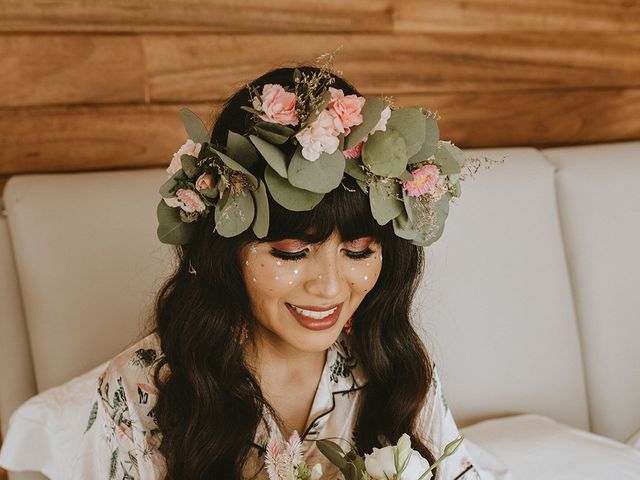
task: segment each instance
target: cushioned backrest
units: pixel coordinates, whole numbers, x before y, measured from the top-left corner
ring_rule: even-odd
[[[585,429],[589,428],[583,369],[572,296],[557,213],[554,185],[554,168],[536,150],[529,148],[467,150],[468,157],[486,155],[497,160],[508,154],[504,164],[481,170],[462,184],[462,195],[451,207],[442,239],[426,249],[427,262],[416,311],[420,316],[426,339],[436,362],[440,364],[444,391],[458,423],[463,426],[478,420],[506,414],[525,412],[543,414],[570,425]]]
[[[28,337],[22,306],[9,231],[6,218],[0,214],[0,420],[3,436],[7,431],[10,414],[22,403],[36,393],[36,389]]]
[[[162,280],[173,264],[169,247],[160,243],[156,236],[156,206],[159,200],[158,188],[168,176],[161,168],[148,170],[14,176],[8,181],[4,194],[22,292],[38,391],[60,384],[94,367],[118,352],[143,334],[149,307]]]
[[[624,441],[640,427],[640,175],[640,142],[551,149],[542,152],[558,167],[557,179],[559,207],[564,233],[568,246],[567,253],[575,295],[586,366],[592,428],[594,432]]]

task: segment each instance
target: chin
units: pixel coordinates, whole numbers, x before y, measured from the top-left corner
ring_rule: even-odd
[[[318,331],[309,330],[300,326],[296,327],[299,332],[292,341],[297,349],[308,352],[321,352],[327,350],[337,339],[340,335],[342,328],[342,324],[337,323],[335,326],[326,330]]]

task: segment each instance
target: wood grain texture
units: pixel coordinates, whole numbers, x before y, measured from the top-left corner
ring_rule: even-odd
[[[504,91],[591,88],[627,88],[640,86],[640,34],[605,34],[596,36],[587,33],[571,35],[514,34],[324,35],[309,34],[185,35],[0,35],[0,107],[51,105],[120,103],[209,102],[223,99],[239,86],[276,66],[311,62],[319,55],[344,45],[335,65],[364,93],[383,94],[475,92],[479,94]]]
[[[182,104],[161,105],[76,107],[49,107],[12,112],[0,111],[0,148],[3,152],[0,162],[0,176],[20,173],[101,170],[168,166],[172,155],[186,139],[178,111]],[[423,105],[440,116],[439,123],[442,139],[450,140],[462,148],[501,146],[548,146],[630,140],[640,138],[640,89],[579,90],[499,93],[480,95],[472,93],[411,94],[396,96],[395,103],[399,106]],[[210,126],[215,118],[220,104],[186,104]],[[24,131],[34,132],[33,126],[38,121],[48,127],[35,133],[35,137],[25,137]]]
[[[336,65],[364,93],[384,94],[473,92],[479,95],[508,91],[589,88],[640,87],[640,34],[605,34],[597,36],[585,33],[548,35],[542,34],[445,34],[410,35],[252,35],[230,36],[206,35],[143,35],[142,39],[148,71],[150,100],[164,102],[221,100],[232,90],[272,67],[311,59],[344,43]]]
[[[43,34],[39,35],[0,35],[0,106],[5,107],[39,105],[96,104],[123,102],[145,102],[145,72],[141,46],[138,38],[133,35],[91,35]]]
[[[624,0],[585,1],[581,0],[546,0],[542,2],[533,0],[403,0],[394,3],[393,14],[394,31],[399,32],[513,32],[521,33],[528,32],[562,33],[571,35],[576,32],[608,32],[627,33],[640,31],[640,2]]]
[[[179,113],[180,105],[139,105],[82,107],[49,107],[33,109],[0,110],[0,151],[4,152],[0,159],[0,175],[35,172],[78,171],[104,169],[133,168],[169,164],[172,155],[186,139]],[[215,106],[186,104],[199,116],[210,123],[210,119],[215,112]],[[47,127],[34,129],[36,123]]]
[[[307,1],[273,0],[266,2],[259,0],[244,0],[240,2],[232,0],[155,0],[151,2],[136,0],[103,0],[92,2],[89,8],[85,0],[53,0],[46,2],[31,0],[4,0],[0,14],[0,31],[10,32],[21,31],[140,32],[184,32],[309,31],[336,32],[391,31],[393,18],[392,0],[354,0],[347,2],[340,0]]]

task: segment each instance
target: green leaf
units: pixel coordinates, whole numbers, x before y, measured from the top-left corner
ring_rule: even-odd
[[[267,192],[265,183],[260,180],[258,190],[252,193],[255,203],[256,210],[255,217],[252,227],[255,234],[258,238],[262,238],[267,235],[269,226],[269,208]]]
[[[461,186],[459,181],[458,181],[453,185],[453,189],[452,196],[455,197],[459,198],[461,195]]]
[[[182,108],[179,112],[183,122],[185,130],[190,139],[197,143],[208,143],[210,139],[207,129],[199,117],[193,112],[187,108]]]
[[[292,186],[287,179],[281,176],[269,165],[267,165],[264,172],[265,179],[268,189],[272,196],[279,204],[288,209],[294,211],[305,211],[310,210],[318,204],[325,195],[321,193],[312,192]]]
[[[368,193],[368,189],[366,183],[366,182],[360,180],[356,180],[356,182],[360,188],[364,193]]]
[[[433,161],[439,168],[442,174],[449,175],[459,174],[461,170],[460,156],[462,158],[462,162],[464,162],[464,157],[460,149],[447,142],[440,142],[438,147],[435,152],[435,158]]]
[[[391,127],[398,131],[405,141],[406,145],[406,156],[410,157],[417,153],[421,148],[425,140],[426,131],[425,130],[426,123],[424,115],[420,109],[415,107],[406,107],[392,111],[389,119],[387,123],[387,129]]]
[[[367,180],[366,179],[366,174],[361,167],[361,163],[359,159],[355,158],[345,158],[345,173],[346,173],[355,179],[363,181]]]
[[[341,447],[337,444],[329,440],[324,439],[316,441],[316,446],[324,456],[341,470],[348,465],[344,458],[345,454]]]
[[[228,132],[226,148],[228,156],[236,160],[239,164],[248,169],[258,160],[258,155],[256,149],[246,137],[231,131]]]
[[[249,139],[261,154],[267,163],[272,168],[282,177],[287,178],[287,157],[285,153],[277,147],[259,137],[250,134]]]
[[[374,96],[365,96],[365,103],[361,111],[361,115],[363,116],[363,122],[360,124],[351,128],[350,133],[345,138],[344,149],[350,149],[354,147],[376,126],[380,119],[382,111],[389,105],[381,98]]]
[[[230,168],[236,171],[243,173],[248,180],[253,186],[254,188],[258,188],[258,179],[254,175],[241,165],[223,153],[213,148],[210,149],[222,160],[222,162]]]
[[[283,144],[296,132],[291,128],[277,123],[262,121],[255,124],[256,131],[260,137],[272,144]]]
[[[159,191],[160,195],[164,198],[169,198],[175,196],[176,187],[178,186],[178,183],[174,177],[172,176],[160,187]]]
[[[290,183],[296,187],[319,193],[326,193],[331,191],[339,185],[343,178],[345,167],[345,158],[342,152],[338,149],[333,153],[322,152],[317,160],[311,161],[304,158],[302,154],[302,147],[298,146],[290,162],[287,172],[287,177]]]
[[[259,115],[263,113],[253,108],[249,107],[242,105],[244,106],[240,106],[240,108],[246,111],[255,115]]]
[[[192,156],[184,153],[181,157],[181,161],[182,169],[185,173],[189,179],[192,179],[198,175],[199,169],[196,164],[197,160],[196,158]]]
[[[412,222],[410,221],[406,212],[401,212],[401,214],[396,217],[392,220],[395,234],[400,237],[409,240],[414,240],[419,236],[418,232],[414,231],[412,228]]]
[[[425,161],[432,155],[434,155],[439,141],[439,129],[435,118],[430,116],[425,118],[425,140],[419,151],[414,155],[409,158],[408,163],[410,165]]]
[[[391,176],[396,177],[400,175],[406,169],[407,163],[406,144],[403,138],[398,131],[391,127],[387,127],[386,131],[379,131],[370,136],[363,147],[362,158],[363,163],[367,165],[374,174],[387,177]]]
[[[87,425],[85,431],[85,433],[91,428],[95,421],[97,417],[98,406],[98,402],[96,401],[95,401],[91,409]]]
[[[385,184],[379,181],[375,181],[370,185],[369,194],[370,205],[371,211],[378,224],[384,225],[404,211],[404,206],[402,202],[389,195],[390,191],[400,195],[398,189],[399,185],[394,182],[394,184]]]
[[[222,237],[233,237],[243,232],[250,226],[253,221],[255,212],[255,208],[252,195],[245,190],[234,196],[230,195],[231,190],[227,189],[223,195],[222,199],[216,203],[214,215],[215,215],[215,229]]]
[[[421,232],[420,238],[418,240],[422,242],[423,246],[428,246],[432,244],[440,238],[443,232],[446,219],[448,215],[451,196],[452,195],[447,191],[433,207],[436,217],[429,230],[425,232]]]
[[[158,226],[157,231],[157,235],[160,241],[166,244],[181,245],[189,243],[193,232],[193,224],[184,223],[180,219],[180,208],[169,207],[164,200],[160,200],[157,209]]]

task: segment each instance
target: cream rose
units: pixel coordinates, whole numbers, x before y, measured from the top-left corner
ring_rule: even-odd
[[[197,158],[200,152],[202,146],[200,143],[196,143],[192,140],[188,139],[179,149],[178,151],[174,153],[170,164],[166,171],[171,176],[173,175],[182,168],[181,159],[181,155],[186,154],[191,155]]]

